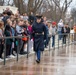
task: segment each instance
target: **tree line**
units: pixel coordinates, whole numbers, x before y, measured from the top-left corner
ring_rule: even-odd
[[[46,16],[50,19],[50,18],[55,21],[57,21],[61,18],[64,19],[65,17],[65,13],[66,15],[67,10],[72,2],[74,1],[72,0],[0,0],[0,5],[3,5],[1,6],[6,5],[14,6],[18,7],[19,11],[21,14],[26,12],[26,14],[27,12],[29,16],[31,12],[31,11],[35,14],[42,14]]]

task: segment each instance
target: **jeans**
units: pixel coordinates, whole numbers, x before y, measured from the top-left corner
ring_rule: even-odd
[[[41,55],[41,51],[39,49],[36,53],[37,57],[37,60],[40,60]]]
[[[66,44],[66,36],[63,35],[63,44]]]
[[[55,45],[55,35],[52,35],[52,47],[56,46]]]
[[[58,31],[58,35],[59,33],[58,38],[60,41],[62,38],[62,37],[61,33],[62,35],[61,31]]]
[[[45,47],[49,46],[48,45],[48,40],[49,42],[48,36],[48,34],[46,40],[44,43],[45,43]]]

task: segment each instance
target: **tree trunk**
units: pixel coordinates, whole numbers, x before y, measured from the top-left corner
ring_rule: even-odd
[[[16,7],[18,7],[20,14],[23,14],[25,12],[24,5],[23,6],[24,1],[22,0],[14,0],[14,3]]]
[[[31,12],[33,12],[33,1],[35,0],[29,0],[28,3],[28,8],[27,9],[29,13],[28,13],[30,16]]]

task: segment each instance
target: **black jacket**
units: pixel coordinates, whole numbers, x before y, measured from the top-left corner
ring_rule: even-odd
[[[41,22],[42,23],[39,23],[35,22],[32,27],[33,31],[34,36],[33,34],[34,40],[34,51],[38,51],[39,50],[44,51],[44,39],[45,41],[47,37],[47,33],[45,25]],[[40,33],[38,35],[35,33]],[[42,34],[43,32],[44,34],[45,35]]]

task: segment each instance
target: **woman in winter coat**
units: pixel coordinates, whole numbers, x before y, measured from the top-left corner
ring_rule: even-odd
[[[5,40],[1,39],[0,40],[0,60],[2,60],[2,59],[3,47],[4,47],[3,42]],[[3,33],[4,25],[3,21],[0,21],[0,37],[3,37]]]

